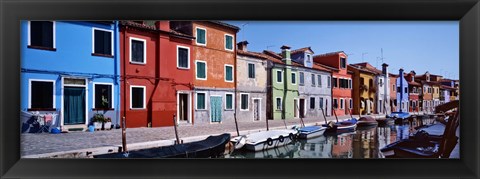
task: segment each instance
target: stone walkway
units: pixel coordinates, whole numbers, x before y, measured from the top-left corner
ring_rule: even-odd
[[[67,153],[70,151],[80,151],[86,153],[81,149],[86,149],[103,148],[107,149],[111,152],[117,150],[122,145],[121,134],[121,129],[113,129],[109,131],[81,132],[73,132],[57,134],[42,133],[38,134],[31,134],[29,133],[21,134],[21,156],[28,158],[47,157],[56,155],[59,156],[63,153]],[[147,143],[152,143],[150,147],[162,145],[171,145],[175,139],[174,126],[169,127],[145,128],[127,128],[127,147],[130,151],[136,143],[138,148],[145,148]],[[225,133],[229,133],[236,135],[235,122],[226,122],[221,124],[195,124],[197,125],[182,124],[178,126],[178,133],[180,138],[186,142],[204,139],[207,135],[211,135]],[[266,124],[264,120],[257,122],[239,122],[238,124],[241,135],[254,131],[266,130]],[[269,120],[269,125],[270,129],[279,128],[285,128],[284,120]],[[317,119],[304,119],[304,123],[308,125],[323,124],[324,122],[323,117],[321,120]],[[287,127],[300,126],[300,119],[285,120]],[[341,116],[339,120],[347,119],[350,116]],[[335,117],[327,117],[327,120],[335,120]],[[385,115],[379,115],[375,117],[381,117]],[[154,140],[158,143],[153,144]]]

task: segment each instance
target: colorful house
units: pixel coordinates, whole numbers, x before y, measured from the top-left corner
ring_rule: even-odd
[[[396,84],[398,77],[398,75],[393,74],[389,73],[390,91],[390,107],[391,111],[398,111],[397,104],[397,99]]]
[[[368,70],[375,73],[375,74],[374,78],[370,81],[368,82],[369,84],[368,88],[369,92],[374,94],[376,96],[369,101],[375,104],[372,105],[368,104],[369,105],[371,105],[366,107],[374,106],[372,113],[376,113],[377,114],[381,113],[385,113],[385,111],[389,111],[389,100],[390,96],[389,91],[390,93],[389,86],[389,82],[386,82],[385,79],[388,79],[388,72],[386,67],[389,65],[384,64],[382,70],[379,70],[368,63],[366,62],[362,62],[364,63],[358,63],[353,65],[359,66]],[[384,100],[387,99],[387,101]]]
[[[337,116],[342,116],[350,113],[348,108],[353,101],[352,98],[352,76],[353,72],[347,70],[348,63],[347,59],[347,55],[342,51],[329,53],[313,56],[314,62],[327,66],[327,67],[337,69],[332,72],[332,96],[333,110]]]
[[[398,108],[397,107],[397,112],[408,112],[410,107],[409,106],[409,86],[407,81],[404,77],[404,71],[401,67],[399,70],[399,76],[396,81],[396,88],[397,86],[396,95],[396,101]]]
[[[21,111],[37,111],[41,113],[53,113],[57,115],[55,123],[60,124],[62,130],[77,129],[86,129],[93,114],[100,113],[111,118],[113,125],[119,124],[119,62],[120,57],[118,43],[119,37],[118,23],[111,21],[85,22],[76,21],[21,21],[21,97]]]
[[[421,107],[421,111],[426,112],[432,112],[433,110],[433,92],[432,83],[430,80],[430,75],[428,71],[424,74],[415,76],[415,80],[421,84],[422,86],[422,91],[419,96],[420,105]]]
[[[247,49],[248,41],[243,41],[238,43],[237,54],[237,61],[236,65],[237,73],[237,82],[236,99],[239,99],[235,103],[237,107],[225,105],[227,109],[236,108],[236,115],[238,120],[246,122],[257,121],[266,121],[267,97],[267,58],[264,54],[255,52],[248,51]],[[227,94],[225,99],[227,104],[230,104],[230,101],[234,100],[232,95]]]
[[[296,69],[298,69],[299,81],[298,85],[299,95],[299,111],[301,117],[305,118],[309,118],[322,119],[323,115],[328,116],[332,113],[327,109],[332,109],[330,101],[332,92],[330,83],[331,75],[331,71],[322,65],[313,62],[313,56],[314,52],[310,47],[306,47],[291,51],[291,55],[292,61],[301,65]]]
[[[368,114],[372,114],[376,108],[374,101],[376,95],[375,91],[371,90],[371,89],[375,88],[374,84],[374,80],[377,74],[377,72],[370,70],[363,66],[354,64],[350,64],[352,65],[348,65],[348,70],[353,72],[352,80],[353,78],[353,88],[352,93],[353,103],[353,109],[352,114],[361,114],[363,115]]]
[[[234,102],[226,99],[230,99],[232,94],[235,94],[236,76],[235,68],[236,60],[236,33],[240,30],[238,27],[218,21],[173,21],[170,28],[178,32],[196,37],[192,50],[193,54],[190,60],[195,64],[189,65],[185,63],[178,63],[176,68],[196,70],[193,81],[194,87],[194,115],[196,124],[202,123],[206,124],[215,123],[221,123],[225,121],[233,122],[235,110],[233,110]]]
[[[408,88],[409,108],[409,112],[417,112],[421,111],[420,106],[421,108],[420,99],[419,97],[422,92],[422,84],[415,81],[415,75],[416,75],[415,71],[412,71],[408,73],[403,75],[408,84]]]
[[[268,70],[267,83],[269,85],[267,89],[267,119],[291,119],[300,117],[300,108],[302,108],[301,104],[298,99],[298,72],[296,66],[301,66],[291,61],[291,54],[290,47],[286,46],[282,46],[281,49],[282,50],[281,55],[270,51],[264,51],[263,53],[268,56]]]
[[[457,94],[457,89],[455,86],[455,80],[446,79],[442,79],[440,82],[442,86],[441,85],[441,90],[443,87],[444,92],[443,97],[444,97],[444,101],[442,102],[446,103],[453,100],[456,100],[457,97],[456,92]]]

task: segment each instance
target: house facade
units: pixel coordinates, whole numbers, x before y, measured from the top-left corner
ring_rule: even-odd
[[[224,100],[235,93],[236,75],[235,77],[236,47],[236,34],[239,30],[238,27],[217,21],[172,21],[170,24],[171,28],[175,31],[195,37],[192,50],[193,54],[190,60],[195,64],[190,66],[179,64],[177,68],[184,69],[191,69],[196,71],[193,78],[194,92],[193,98],[194,104],[194,110],[193,114],[196,124],[206,124],[228,122],[234,122],[234,102],[229,100]]]
[[[433,91],[432,84],[430,81],[430,75],[428,71],[424,74],[415,76],[415,80],[420,83],[421,83],[422,86],[421,89],[422,90],[419,96],[420,105],[421,107],[421,111],[426,112],[432,112],[433,110]]]
[[[390,105],[390,85],[388,71],[388,64],[383,63],[382,66],[382,70],[380,75],[377,75],[376,79],[377,89],[377,112],[380,114],[387,114],[391,112]]]
[[[407,81],[404,76],[404,71],[401,67],[399,70],[399,76],[396,81],[396,88],[397,86],[396,95],[396,99],[397,112],[409,112],[410,107],[409,104],[409,86]]]
[[[377,73],[366,68],[362,66],[354,64],[348,65],[348,70],[353,71],[352,81],[353,79],[353,88],[352,93],[353,103],[353,107],[352,114],[359,114],[364,115],[373,113],[375,108],[375,103],[373,102],[377,94],[374,91],[370,90],[373,86],[375,77]]]
[[[390,88],[390,108],[392,112],[394,111],[398,111],[397,104],[397,90],[396,85],[398,77],[398,75],[392,74],[390,72],[389,76]]]
[[[341,116],[349,114],[349,108],[350,106],[354,107],[349,103],[353,102],[352,95],[352,76],[353,72],[347,70],[348,63],[347,56],[343,51],[338,51],[340,52],[335,52],[317,55],[313,57],[314,62],[336,69],[336,70],[332,72],[332,103],[333,111],[337,116]]]
[[[79,128],[85,130],[91,121],[91,117],[96,113],[100,113],[112,119],[113,126],[119,124],[119,98],[119,63],[120,57],[118,44],[119,36],[118,23],[111,21],[85,22],[66,21],[21,21],[21,76],[21,110],[25,111],[56,114],[57,121],[63,131]]]
[[[247,41],[238,42],[237,55],[237,61],[236,65],[237,73],[236,101],[234,101],[236,113],[236,116],[239,121],[251,122],[264,121],[266,120],[267,98],[267,57],[261,53],[247,51]],[[227,101],[234,100],[232,95],[228,95],[225,100]],[[230,106],[226,106],[226,108],[230,108]]]
[[[331,99],[331,86],[330,82],[331,78],[331,72],[326,68],[318,64],[313,62],[313,56],[314,52],[310,47],[306,47],[292,51],[291,56],[292,60],[300,65],[300,67],[297,67],[299,79],[298,88],[299,95],[298,99],[299,107],[299,111],[300,117],[304,118],[308,118],[323,119],[324,116],[330,116],[332,112],[328,109],[332,109],[330,101]]]
[[[408,88],[409,108],[409,112],[420,112],[421,108],[420,109],[421,105],[420,99],[419,97],[422,92],[422,84],[415,81],[415,75],[416,75],[415,71],[412,70],[412,71],[403,75],[408,84]]]

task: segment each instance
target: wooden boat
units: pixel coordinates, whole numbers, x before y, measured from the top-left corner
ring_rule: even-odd
[[[258,151],[265,150],[285,145],[291,143],[295,139],[298,132],[297,130],[289,129],[283,130],[276,130],[262,131],[246,135],[233,138],[231,140],[234,144],[236,149],[245,148],[243,149],[254,151]]]
[[[393,125],[394,123],[394,119],[390,118],[378,118],[380,119],[376,119],[376,120],[378,124],[378,126],[382,126]]]
[[[125,152],[104,154],[100,155],[95,155],[94,158],[215,158],[223,155],[225,151],[226,145],[230,140],[230,134],[227,133],[216,136],[210,136],[203,140],[189,143],[172,145],[170,146],[159,147],[147,149],[143,149]]]
[[[388,145],[380,150],[385,157],[392,158],[437,158],[439,157],[444,158],[448,158],[453,150],[457,144],[458,137],[456,135],[456,131],[459,125],[458,100],[456,100],[441,105],[436,107],[435,111],[447,111],[457,107],[457,110],[453,117],[454,118],[449,119],[443,133],[442,137],[440,141],[433,140],[427,136],[422,132],[416,133],[414,138],[404,139]]]
[[[317,137],[323,135],[327,127],[321,126],[306,126],[308,127],[304,127],[297,129],[298,131],[298,138],[303,139],[307,139]]]
[[[361,127],[374,126],[378,125],[378,123],[373,117],[369,116],[365,116],[360,118],[359,119],[357,122],[357,127]]]
[[[401,124],[408,121],[408,119],[410,116],[411,115],[407,112],[392,112],[391,114],[387,114],[386,117],[387,118],[395,119],[394,120],[396,124]]]
[[[347,120],[339,122],[335,122],[331,121],[327,124],[324,124],[321,126],[326,127],[326,133],[340,133],[354,131],[356,128],[357,120],[356,118],[352,118]]]

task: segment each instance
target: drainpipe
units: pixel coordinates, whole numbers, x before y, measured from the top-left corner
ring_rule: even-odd
[[[403,70],[404,69],[400,68],[399,72],[400,78],[399,76],[400,84],[400,103],[403,103],[403,93],[404,95],[403,86]],[[402,112],[403,112],[402,106],[400,105],[399,111]]]
[[[126,34],[127,34],[128,26],[124,26],[124,31],[123,38],[124,38],[123,45],[123,60],[121,60],[123,63],[123,84],[124,82],[123,89],[124,90],[123,97],[124,95],[123,102],[123,117],[126,120],[126,104],[127,106],[126,99],[126,88],[127,84],[126,71],[126,65],[125,61],[126,55],[126,43],[127,39]],[[123,126],[124,124],[126,125],[126,121],[125,120],[122,124],[122,128],[127,128],[125,127],[127,126]]]
[[[118,92],[116,96],[117,96],[117,103],[115,108],[117,109],[116,114],[116,128],[119,128],[120,124],[120,120],[119,122],[120,116],[120,98],[121,100],[120,91],[120,86],[119,82],[120,78],[119,76],[120,56],[120,50],[119,43],[120,45],[119,38],[119,25],[118,21],[115,21],[114,28],[114,37],[115,37],[114,41],[115,55],[114,53],[115,67],[114,74],[115,78],[114,82],[117,93]]]
[[[237,70],[238,72],[237,65],[237,49],[235,43],[233,43],[234,49],[234,68],[235,72],[234,79],[234,97],[233,95],[234,101],[233,99],[234,104],[232,104],[232,106],[235,105],[234,114],[235,125],[237,134],[237,136],[240,136],[237,119],[237,105],[236,107],[237,101],[237,77],[238,79]],[[235,42],[237,42],[237,37],[235,34]]]

